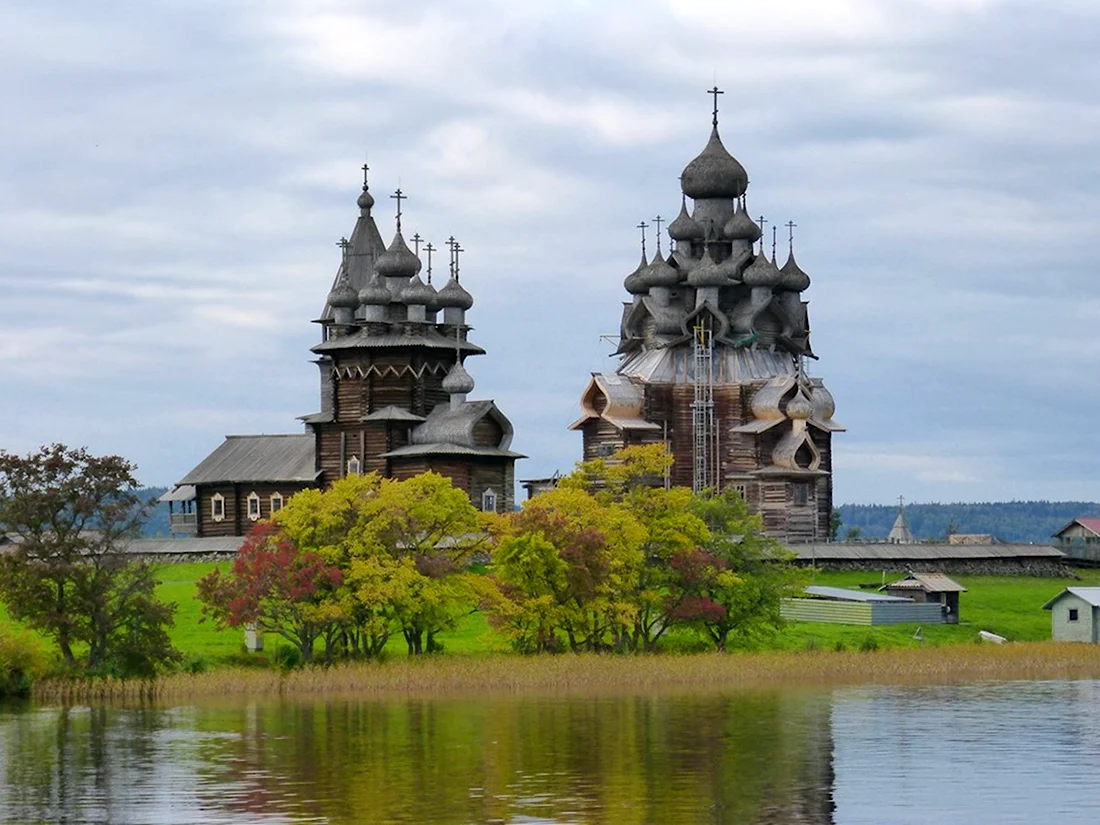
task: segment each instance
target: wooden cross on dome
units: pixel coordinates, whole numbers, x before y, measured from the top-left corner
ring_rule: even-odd
[[[361,168],[363,172],[363,187],[365,191],[368,187],[368,177],[369,167],[366,161]]]
[[[718,96],[725,93],[715,85],[712,89],[707,91],[708,94],[712,95],[714,100],[713,107],[713,112],[712,125],[716,127],[718,124]]]
[[[397,200],[396,221],[397,232],[401,234],[401,220],[402,214],[401,205],[401,201],[408,198],[403,193],[399,186],[389,198]]]
[[[422,239],[419,233],[415,233],[412,239],[414,246],[414,253],[419,259],[419,254],[420,246]]]
[[[428,284],[432,284],[432,254],[435,250],[434,246],[430,241],[425,245],[425,250],[427,254],[427,280]]]
[[[666,221],[658,214],[653,220],[653,222],[656,226],[656,241],[658,254],[661,254],[661,225]]]
[[[643,221],[636,226],[641,230],[641,248],[643,257],[646,257],[646,230],[649,225]]]
[[[789,220],[785,225],[789,231],[789,251],[793,252],[793,229],[797,227],[797,224],[792,221],[794,220]]]

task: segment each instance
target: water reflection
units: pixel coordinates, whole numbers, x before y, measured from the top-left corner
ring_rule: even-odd
[[[664,697],[257,703],[227,707],[42,709],[0,713],[0,822],[220,822],[657,823],[686,822],[755,823],[832,823],[831,695],[823,693],[774,692],[754,695]]]

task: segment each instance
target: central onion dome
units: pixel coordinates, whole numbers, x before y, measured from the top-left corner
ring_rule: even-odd
[[[444,378],[442,382],[442,389],[449,395],[470,393],[474,388],[474,380],[464,368],[461,362],[457,360],[455,364]]]
[[[745,193],[748,183],[747,173],[743,166],[726,150],[722,143],[716,125],[712,129],[711,136],[704,150],[684,168],[681,178],[681,187],[683,194],[694,199],[713,199],[736,198]]]
[[[720,287],[728,284],[727,278],[713,259],[708,248],[704,253],[698,265],[688,276],[687,281],[690,286],[697,287]]]
[[[781,286],[786,289],[795,292],[801,292],[807,289],[810,284],[810,278],[798,265],[791,250],[788,259],[780,271],[782,276]]]
[[[366,306],[384,306],[389,304],[392,300],[392,294],[383,283],[376,272],[375,272],[367,283],[358,294],[359,303]]]
[[[676,286],[679,281],[679,274],[666,260],[659,250],[650,265],[640,273],[639,279],[644,288],[661,287],[671,288]]]
[[[408,285],[402,290],[399,296],[399,300],[406,305],[418,305],[429,306],[436,297],[436,291],[431,286],[426,284],[416,275],[412,279]]]
[[[726,223],[723,229],[723,236],[730,240],[743,240],[751,243],[757,240],[761,235],[760,227],[748,214],[743,206],[739,207]]]
[[[439,308],[459,308],[465,310],[471,309],[473,302],[473,297],[459,283],[453,276],[437,294],[435,298],[435,305]]]
[[[399,231],[395,236],[388,249],[378,257],[375,267],[378,274],[384,277],[411,277],[419,273],[421,266],[420,260],[407,246]]]
[[[337,281],[330,292],[327,299],[329,305],[335,308],[343,308],[356,309],[359,304],[358,294],[351,286],[349,282],[346,269],[342,268]]]
[[[752,264],[747,268],[742,276],[743,284],[754,287],[774,287],[779,285],[782,279],[781,273],[762,251],[756,257]]]
[[[668,234],[673,241],[685,241],[702,240],[704,236],[704,229],[689,214],[686,207],[686,196],[682,196],[682,205],[679,215],[668,225]]]
[[[647,268],[647,261],[643,252],[637,268],[624,279],[624,287],[631,295],[643,294],[648,290],[642,279],[642,275]]]
[[[803,392],[800,386],[795,395],[788,403],[786,410],[787,417],[794,420],[807,420],[813,415],[814,409],[814,405],[806,396]]]

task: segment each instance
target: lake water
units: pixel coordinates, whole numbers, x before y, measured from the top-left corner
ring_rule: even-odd
[[[636,696],[621,698],[527,698],[229,703],[157,708],[79,707],[0,708],[0,823],[843,823],[1083,823],[1100,823],[1100,681],[1052,681],[918,687],[870,687],[710,695]]]

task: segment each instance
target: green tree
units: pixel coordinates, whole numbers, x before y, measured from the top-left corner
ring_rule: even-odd
[[[16,536],[15,549],[0,557],[0,594],[11,615],[53,638],[66,664],[128,675],[151,675],[157,667],[179,658],[166,632],[173,622],[174,607],[155,598],[156,581],[149,563],[126,557],[125,543],[138,536],[149,507],[138,494],[133,465],[118,456],[97,457],[84,450],[54,444],[24,457],[0,451],[0,531]]]

